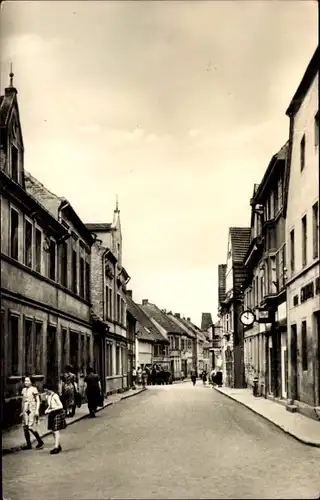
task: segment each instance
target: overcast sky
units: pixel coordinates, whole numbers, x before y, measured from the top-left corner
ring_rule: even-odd
[[[260,181],[271,157],[288,139],[288,122],[285,111],[300,81],[317,44],[317,3],[313,1],[197,1],[182,2],[74,1],[7,1],[2,4],[1,29],[1,89],[8,83],[9,64],[13,62],[25,147],[25,167],[52,191],[67,198],[85,222],[111,222],[117,193],[119,197],[123,237],[123,263],[132,278],[130,285],[136,302],[146,297],[160,307],[184,314],[199,324],[202,312],[211,312],[215,318],[217,307],[217,265],[226,262],[228,226],[249,226],[249,203],[254,183]]]

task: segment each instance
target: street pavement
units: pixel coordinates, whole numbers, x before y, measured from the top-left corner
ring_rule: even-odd
[[[84,419],[74,424],[62,432],[62,454],[50,456],[49,451],[52,447],[52,437],[45,438],[45,448],[41,450],[21,451],[3,457],[3,496],[5,500],[80,499],[148,499],[212,499],[217,498],[254,499],[311,499],[319,498],[320,488],[320,449],[302,444],[244,406],[209,387],[204,387],[198,382],[194,388],[191,383],[151,387],[135,397],[121,401],[99,412],[96,419]]]

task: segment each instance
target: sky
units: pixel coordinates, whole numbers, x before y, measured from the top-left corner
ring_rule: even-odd
[[[118,194],[123,238],[123,264],[131,277],[129,285],[136,303],[145,298],[161,307],[188,316],[199,326],[202,312],[211,312],[214,320],[217,312],[218,264],[227,262],[228,227],[250,225],[250,200],[254,183],[259,183],[271,158],[288,139],[289,124],[285,112],[317,45],[317,2],[312,0],[260,1],[80,1],[15,1],[1,3],[1,91],[7,85],[11,62],[18,95],[25,150],[25,168],[55,193],[68,199],[84,222],[111,222]]]

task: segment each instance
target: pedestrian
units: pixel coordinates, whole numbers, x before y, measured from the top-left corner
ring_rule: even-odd
[[[102,395],[101,385],[98,374],[95,373],[92,367],[87,367],[87,374],[84,379],[85,385],[85,389],[90,417],[93,418],[96,416],[97,407],[101,405]]]
[[[40,449],[44,447],[44,443],[39,434],[37,430],[39,416],[40,402],[40,395],[37,388],[34,386],[30,377],[26,376],[24,379],[24,387],[22,390],[22,404],[20,417],[22,417],[24,434],[26,441],[26,446],[22,449],[32,449],[31,439],[30,436],[30,431],[35,437],[38,443],[35,448]]]
[[[201,377],[203,382],[203,385],[205,385],[207,381],[207,374],[206,370],[203,370]]]
[[[62,378],[62,384],[61,399],[65,409],[67,417],[73,417],[75,414],[76,408],[81,402],[81,396],[78,391],[78,388],[76,380],[76,376],[73,369],[70,365],[66,365],[64,374]]]
[[[137,372],[135,368],[133,368],[132,373],[133,389],[136,389],[136,384]]]
[[[212,384],[213,386],[215,382],[216,369],[215,371],[215,369],[211,369],[213,370],[210,373],[210,380]]]
[[[54,448],[50,452],[50,454],[57,454],[61,452],[62,448],[60,444],[60,430],[66,429],[66,425],[65,412],[63,406],[58,394],[54,390],[53,384],[51,382],[47,382],[44,386],[44,391],[47,397],[47,402],[48,406],[44,413],[48,415],[48,430],[52,431],[54,439]]]
[[[139,366],[137,370],[137,384],[140,386],[142,383],[142,370],[140,366]]]
[[[142,382],[142,386],[144,390],[146,388],[147,380],[147,371],[145,367],[144,367],[141,374]]]
[[[195,369],[192,369],[191,374],[191,379],[194,387],[196,385],[197,373]]]
[[[153,365],[153,366],[151,374],[152,385],[155,385],[156,383],[156,365]]]

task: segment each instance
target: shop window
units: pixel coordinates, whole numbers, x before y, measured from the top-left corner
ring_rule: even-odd
[[[19,371],[19,326],[20,318],[14,315],[10,315],[9,321],[10,343],[9,341],[10,347],[10,365],[9,370],[12,376],[18,375]]]
[[[120,373],[120,346],[116,346],[116,374],[119,375]]]
[[[86,260],[85,267],[86,285],[86,300],[89,301],[90,301],[90,263],[87,261]]]
[[[301,326],[301,343],[302,363],[302,370],[305,371],[308,369],[308,353],[307,332],[307,325],[306,321],[302,321]]]
[[[41,374],[43,373],[42,364],[42,357],[43,335],[43,324],[40,322],[36,322],[35,325],[35,368],[34,373],[37,374]]]
[[[63,328],[62,327],[61,334],[61,364],[62,370],[64,370],[67,363],[67,329]]]
[[[33,372],[33,362],[32,358],[33,350],[33,341],[32,337],[33,331],[33,321],[28,319],[25,319],[24,329],[25,357],[25,368],[24,370],[26,375],[31,375]]]

